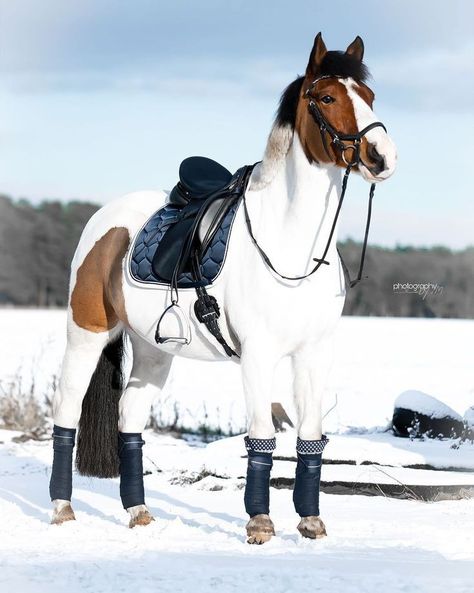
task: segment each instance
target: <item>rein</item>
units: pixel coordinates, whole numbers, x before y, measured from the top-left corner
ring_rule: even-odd
[[[266,264],[276,275],[285,280],[296,281],[305,279],[312,275],[323,265],[329,265],[330,262],[325,259],[330,247],[347,189],[347,184],[352,168],[360,163],[364,164],[360,155],[360,147],[363,137],[371,130],[377,127],[381,127],[387,132],[383,122],[373,122],[356,134],[343,134],[338,132],[326,119],[320,111],[310,93],[318,81],[331,76],[323,76],[315,79],[304,95],[309,98],[308,108],[314,120],[318,124],[324,148],[329,158],[333,160],[328,149],[326,133],[331,137],[331,144],[341,152],[341,156],[346,166],[341,189],[341,193],[326,245],[320,258],[313,258],[315,265],[309,273],[299,276],[285,276],[276,269],[265,251],[259,244],[254,234],[247,206],[245,192],[243,198],[244,212],[247,228],[252,241]],[[372,183],[369,191],[368,206],[364,237],[358,273],[355,279],[351,279],[349,271],[338,248],[337,250],[346,280],[351,288],[358,284],[362,278],[371,219],[373,198],[376,184]],[[345,151],[350,149],[354,152],[351,161],[346,161]],[[344,141],[353,142],[347,146]]]

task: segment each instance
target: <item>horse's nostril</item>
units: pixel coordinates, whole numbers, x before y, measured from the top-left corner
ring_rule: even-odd
[[[382,172],[386,168],[384,156],[380,155],[376,148],[374,144],[369,144],[368,148],[367,153],[373,164],[369,167],[370,171],[376,175]]]

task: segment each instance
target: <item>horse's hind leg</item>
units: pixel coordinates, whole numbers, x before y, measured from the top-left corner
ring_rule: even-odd
[[[75,518],[71,505],[72,487],[72,459],[77,427],[80,419],[82,403],[103,350],[110,338],[110,332],[94,333],[69,323],[68,340],[58,386],[54,395],[53,404],[54,431],[53,436],[54,457],[50,483],[50,494],[53,505],[53,511],[52,524],[59,524]]]
[[[130,515],[129,528],[139,525],[146,525],[153,521],[153,517],[145,504],[142,455],[142,447],[144,443],[141,434],[145,427],[149,418],[152,403],[162,390],[168,376],[173,356],[160,351],[135,336],[132,340],[133,352],[133,366],[128,384],[120,400],[119,407],[119,447],[120,469],[120,493],[123,505]]]

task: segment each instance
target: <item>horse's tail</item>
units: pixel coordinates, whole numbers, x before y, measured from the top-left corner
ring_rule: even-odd
[[[123,380],[122,367],[124,348],[124,334],[122,333],[104,348],[90,383],[83,401],[79,427],[76,460],[76,466],[79,473],[83,475],[104,478],[118,477],[119,473],[118,442],[118,403],[123,390]]]

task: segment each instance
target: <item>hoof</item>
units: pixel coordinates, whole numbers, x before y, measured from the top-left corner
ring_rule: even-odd
[[[59,505],[54,509],[52,518],[51,523],[53,525],[59,525],[65,522],[70,521],[76,520],[74,512],[70,503],[68,502]]]
[[[259,514],[250,518],[250,519],[246,526],[247,536],[248,536],[247,543],[260,545],[270,540],[273,535],[275,535],[274,526],[268,514]]]
[[[319,539],[327,536],[326,528],[323,522],[319,516],[310,516],[306,517],[302,517],[297,527],[298,530],[301,534],[304,537],[312,539]]]
[[[144,510],[139,512],[136,516],[132,516],[129,522],[129,528],[133,528],[137,526],[145,526],[149,524],[155,520],[152,514],[148,510]]]

